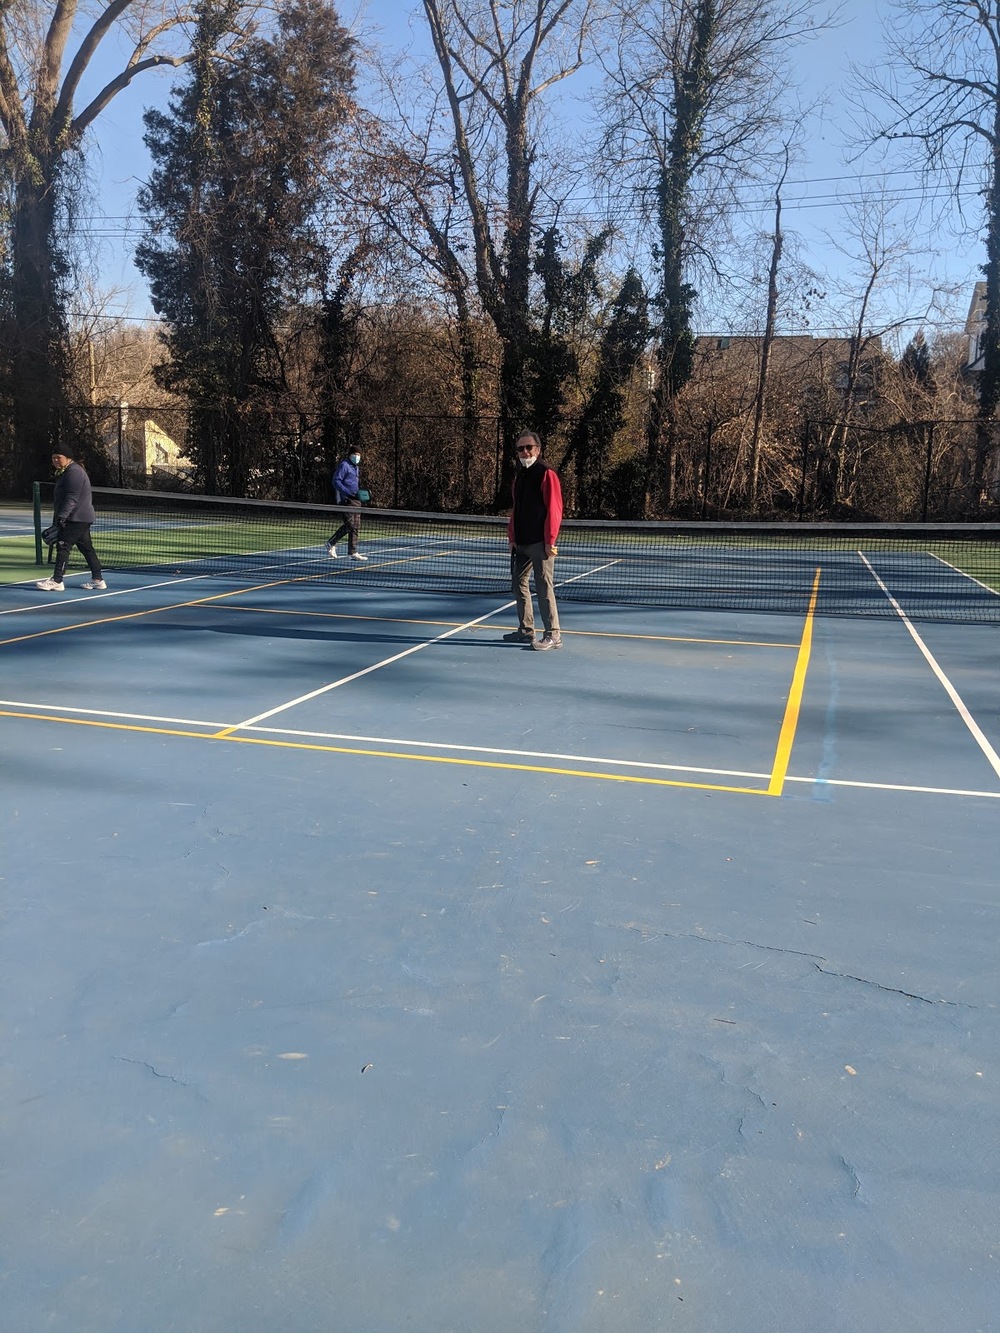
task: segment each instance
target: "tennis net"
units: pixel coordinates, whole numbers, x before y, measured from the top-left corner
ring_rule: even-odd
[[[819,615],[896,615],[953,621],[1000,621],[1000,525],[642,522],[568,520],[560,532],[556,567],[559,599],[666,607],[804,613],[814,596]],[[368,509],[350,511],[361,520],[360,546],[366,562],[350,560],[343,540],[336,561],[328,556],[326,541],[341,524],[345,510],[332,507],[94,488],[98,517],[92,533],[106,567],[210,574],[260,581],[331,579],[340,584],[509,597],[510,572],[505,519]]]

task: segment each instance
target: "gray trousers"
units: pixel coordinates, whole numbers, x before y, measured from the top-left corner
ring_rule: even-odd
[[[535,589],[545,631],[558,633],[560,628],[553,581],[555,558],[545,558],[545,547],[543,543],[518,544],[511,551],[511,571],[512,591],[516,601],[520,629],[528,634],[534,631],[534,617],[529,584],[530,577],[533,572]]]

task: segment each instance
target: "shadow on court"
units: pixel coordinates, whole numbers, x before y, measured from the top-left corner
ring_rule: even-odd
[[[670,1327],[700,1333],[905,1333],[996,1329],[1000,1014],[994,953],[1000,920],[996,839],[1000,777],[910,637],[894,624],[818,623],[796,716],[789,721],[803,626],[789,617],[684,617],[573,607],[561,653],[523,653],[477,628],[396,659],[448,627],[340,627],[193,609],[59,633],[65,610],[4,620],[4,664],[4,934],[0,937],[5,1169],[3,1328],[91,1333],[264,1331],[629,1333]],[[997,695],[983,639],[942,629],[930,645],[955,692],[995,736]],[[434,619],[418,598],[390,610]],[[463,626],[461,598],[440,619]],[[351,609],[316,596],[312,610]],[[774,778],[789,733],[785,780]]]

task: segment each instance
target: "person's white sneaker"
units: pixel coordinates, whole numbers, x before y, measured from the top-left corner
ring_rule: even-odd
[[[92,590],[104,590],[108,587],[106,581],[103,579],[93,579],[86,581],[81,585],[83,589]]]
[[[329,544],[327,546],[327,553],[330,558],[334,559],[338,558],[338,552],[336,546]]]
[[[36,582],[35,587],[40,590],[45,591],[64,591],[64,583],[50,577],[43,580]]]
[[[358,552],[351,553],[351,558],[361,561],[367,561],[368,557]]]

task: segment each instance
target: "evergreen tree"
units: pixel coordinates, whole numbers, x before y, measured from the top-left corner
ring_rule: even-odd
[[[932,379],[930,351],[927,345],[923,329],[918,329],[904,351],[900,363],[903,372],[923,387],[932,388]]]
[[[322,286],[329,259],[318,214],[326,197],[327,166],[339,129],[353,112],[354,44],[325,0],[297,0],[283,9],[273,36],[250,35],[235,59],[220,62],[214,55],[219,34],[231,21],[237,0],[201,0],[190,76],[172,95],[168,112],[147,112],[145,140],[155,167],[138,203],[151,234],[137,249],[136,263],[149,279],[154,307],[164,320],[170,360],[161,375],[165,387],[187,394],[192,410],[189,451],[198,479],[208,493],[245,494],[270,461],[262,452],[269,410],[284,386],[281,325],[297,302]]]
[[[579,350],[581,325],[592,313],[598,293],[597,266],[611,239],[611,229],[605,229],[587,242],[580,263],[568,264],[561,256],[563,242],[558,227],[552,226],[544,232],[536,250],[534,269],[541,282],[540,299],[529,338],[526,362],[529,408],[528,419],[544,439],[549,439],[557,427],[565,401],[567,384],[579,373]]]
[[[592,517],[617,507],[608,503],[610,472],[608,460],[615,438],[625,421],[625,390],[649,343],[654,331],[648,316],[649,300],[645,286],[637,271],[629,268],[611,305],[609,317],[600,339],[596,371],[584,409],[574,431],[563,463],[574,457],[577,482],[577,509],[581,516]],[[629,497],[628,502],[635,503],[640,497]]]

